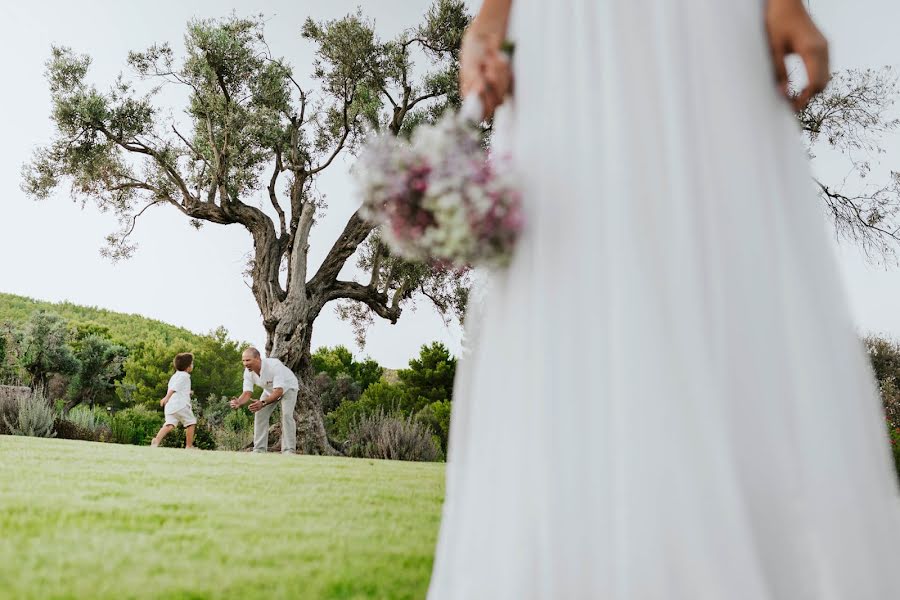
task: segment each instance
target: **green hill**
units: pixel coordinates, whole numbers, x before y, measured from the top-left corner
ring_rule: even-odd
[[[113,341],[130,347],[138,343],[158,342],[166,345],[183,344],[190,346],[194,345],[206,336],[156,320],[139,315],[121,313],[95,307],[82,306],[68,302],[53,303],[6,293],[0,293],[0,323],[9,323],[17,327],[22,326],[37,309],[55,313],[65,318],[74,324],[92,324],[105,328]]]
[[[138,315],[120,313],[95,307],[86,307],[67,302],[53,303],[0,292],[0,323],[12,330],[21,329],[35,312],[41,310],[57,314],[66,319],[71,329],[87,328],[129,349],[130,355],[125,365],[125,376],[116,392],[121,404],[147,404],[153,407],[165,393],[167,382],[172,370],[172,360],[178,352],[193,352],[195,357],[195,371],[192,377],[192,385],[196,398],[202,400],[209,396],[235,395],[240,392],[243,367],[240,361],[242,342],[229,339],[227,331],[222,327],[206,335],[199,334],[163,322]]]

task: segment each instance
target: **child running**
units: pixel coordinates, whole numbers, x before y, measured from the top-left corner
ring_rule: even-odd
[[[160,404],[165,407],[165,422],[151,443],[151,447],[157,447],[179,422],[185,427],[186,449],[193,449],[193,442],[195,426],[197,421],[191,407],[191,383],[190,374],[193,369],[193,355],[189,353],[179,353],[174,360],[174,366],[176,371],[171,377],[168,383],[168,391],[165,397],[160,400]]]

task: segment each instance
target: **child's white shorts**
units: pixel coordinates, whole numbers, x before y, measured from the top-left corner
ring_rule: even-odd
[[[193,413],[191,406],[187,406],[172,413],[165,413],[165,424],[174,426],[180,423],[185,427],[196,424],[197,420]]]

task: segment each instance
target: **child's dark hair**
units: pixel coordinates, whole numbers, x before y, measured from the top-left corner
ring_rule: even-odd
[[[180,353],[175,356],[174,362],[174,366],[177,371],[185,371],[193,362],[193,353]]]

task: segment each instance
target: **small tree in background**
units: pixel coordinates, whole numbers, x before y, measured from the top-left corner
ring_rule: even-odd
[[[5,323],[0,328],[0,384],[14,384],[21,380],[18,366],[19,336],[11,324]]]
[[[67,375],[77,372],[78,361],[69,344],[69,333],[66,321],[57,315],[43,311],[36,311],[25,326],[22,337],[20,362],[22,367],[29,375],[32,388],[42,392],[47,389],[50,375],[57,373]]]
[[[229,339],[227,330],[222,326],[206,335],[201,337],[196,345],[183,351],[189,351],[194,354],[195,368],[191,375],[192,387],[195,399],[206,407],[210,398],[214,395],[220,403],[223,396],[232,397],[239,395],[242,387],[243,367],[241,360],[241,352],[245,344],[241,342]],[[173,374],[171,368],[174,353],[169,358],[169,375]]]
[[[314,372],[328,374],[332,379],[336,379],[342,374],[347,376],[357,383],[362,393],[370,385],[378,381],[383,376],[383,368],[375,361],[368,357],[360,361],[355,358],[349,349],[341,345],[333,347],[320,347],[312,356],[312,367]]]
[[[434,402],[451,400],[457,362],[443,343],[435,342],[429,345],[423,345],[418,358],[411,359],[408,368],[398,371],[398,375],[411,404],[410,409],[415,412]]]
[[[65,407],[66,411],[80,404],[86,404],[93,409],[94,403],[108,404],[116,400],[116,383],[121,381],[125,374],[124,365],[129,353],[125,347],[114,343],[108,339],[96,334],[91,334],[78,341],[76,352],[78,367],[71,378],[69,388],[69,397]]]
[[[317,396],[325,414],[332,412],[344,401],[355,401],[360,398],[362,391],[358,383],[345,373],[340,373],[334,378],[325,372],[316,374],[313,380],[313,393]]]
[[[429,429],[436,438],[442,453],[446,456],[447,451],[451,418],[452,404],[450,400],[443,400],[433,402],[425,406],[415,415],[415,419]]]

